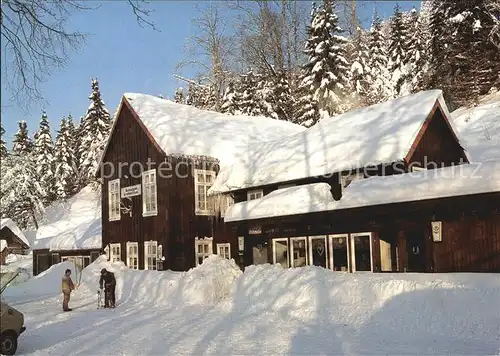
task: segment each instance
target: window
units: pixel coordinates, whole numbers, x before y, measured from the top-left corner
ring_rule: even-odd
[[[212,253],[212,243],[213,239],[211,238],[205,238],[203,239],[199,239],[195,240],[195,250],[196,266],[200,265],[202,264],[204,259],[208,258]]]
[[[194,169],[195,191],[195,213],[198,215],[214,215],[211,211],[207,196],[208,191],[212,185],[215,178],[215,171],[204,170]]]
[[[371,233],[358,233],[350,235],[351,243],[350,250],[351,248],[351,264],[352,272],[361,271],[372,271],[373,267],[371,247],[372,242]]]
[[[219,243],[221,244],[217,244],[217,254],[222,257],[227,259],[231,259],[230,243]]]
[[[349,253],[348,238],[348,234],[343,234],[339,235],[329,235],[329,255],[330,267],[333,271],[337,271],[348,272],[350,269]]]
[[[326,240],[326,236],[309,236],[309,264],[311,265],[320,266],[327,269],[327,253]]]
[[[109,221],[113,221],[120,220],[120,182],[119,178],[114,180],[108,181],[108,209]]]
[[[307,241],[306,237],[294,237],[290,238],[291,246],[291,250],[290,254],[291,258],[291,263],[292,267],[300,267],[308,265],[307,254]]]
[[[116,262],[121,261],[121,244],[119,243],[113,243],[111,244],[110,245],[110,262]]]
[[[138,242],[127,242],[127,265],[129,268],[137,270],[138,268]]]
[[[273,262],[274,264],[279,263],[285,268],[289,267],[288,249],[289,250],[288,242],[288,238],[279,238],[277,239],[273,239]]]
[[[258,199],[263,197],[263,190],[252,190],[247,192],[247,199],[248,201]]]
[[[147,241],[145,242],[144,242],[145,264],[145,269],[153,270],[157,270],[157,241]]]
[[[150,216],[157,215],[157,193],[156,176],[156,172],[153,168],[153,170],[146,171],[142,173],[143,202],[143,216]]]
[[[224,217],[225,215],[226,210],[232,205],[234,204],[234,200],[230,194],[224,194],[222,198],[220,199],[222,200],[221,205],[221,210],[220,208],[221,213],[221,217]]]

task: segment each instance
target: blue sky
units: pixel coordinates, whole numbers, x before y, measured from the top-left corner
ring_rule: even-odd
[[[141,92],[155,95],[172,96],[176,87],[186,85],[174,79],[175,68],[177,63],[184,58],[185,39],[195,31],[190,19],[195,17],[195,7],[198,1],[165,1],[151,2],[150,7],[155,10],[151,17],[161,32],[156,32],[149,28],[142,28],[138,25],[130,8],[120,1],[107,1],[97,10],[73,14],[71,21],[72,27],[90,35],[87,40],[78,51],[72,53],[70,61],[66,68],[56,70],[41,86],[46,103],[33,104],[29,112],[8,101],[9,93],[2,84],[2,124],[6,131],[6,139],[9,143],[17,128],[16,121],[27,120],[31,136],[38,125],[42,110],[46,111],[53,130],[57,129],[61,117],[71,113],[76,121],[84,114],[89,104],[90,81],[93,76],[99,79],[102,96],[110,112],[114,113],[124,92]],[[385,18],[391,15],[396,2],[391,1],[363,2],[360,14],[361,20],[369,20],[375,5],[381,17]],[[399,1],[400,6],[405,10],[415,7],[419,8],[420,1]],[[189,76],[189,71],[179,73]]]

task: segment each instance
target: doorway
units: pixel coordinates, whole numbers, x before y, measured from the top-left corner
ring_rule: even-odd
[[[326,236],[309,236],[309,261],[311,265],[327,268],[327,253],[326,240]]]
[[[425,243],[426,241],[424,231],[421,229],[417,229],[413,228],[405,231],[406,241],[407,272],[426,272],[426,252]]]
[[[330,268],[335,271],[349,272],[350,268],[349,252],[348,241],[348,234],[342,234],[340,235],[329,235],[329,254]]]
[[[296,237],[290,238],[291,246],[291,261],[292,267],[302,267],[308,265],[307,252],[307,248],[306,237]]]

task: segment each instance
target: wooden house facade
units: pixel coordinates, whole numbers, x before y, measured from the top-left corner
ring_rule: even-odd
[[[176,270],[183,271],[198,265],[211,254],[232,258],[243,268],[251,264],[280,263],[286,267],[317,265],[337,271],[407,272],[498,271],[499,235],[498,192],[432,198],[336,209],[261,217],[224,219],[226,210],[235,212],[243,204],[262,200],[278,191],[319,184],[328,189],[332,204],[348,200],[348,193],[354,183],[386,176],[406,175],[415,171],[469,164],[469,159],[449,121],[441,100],[435,100],[428,113],[418,124],[418,131],[406,145],[407,149],[399,159],[382,161],[372,166],[360,166],[350,170],[330,171],[323,175],[298,176],[257,185],[234,186],[221,192],[214,190],[211,196],[209,190],[220,176],[228,176],[220,170],[220,158],[207,147],[206,154],[172,153],[167,142],[179,139],[165,121],[149,121],[146,116],[159,111],[137,104],[137,97],[124,96],[101,162],[98,174],[102,184],[102,247],[111,261],[123,261],[132,269]],[[163,131],[170,131],[170,136],[162,136]],[[468,241],[471,235],[475,242]]]
[[[100,255],[105,253],[100,246],[99,248],[84,248],[68,250],[53,250],[46,248],[33,249],[33,275],[37,275],[48,269],[53,265],[67,261],[72,262],[78,270],[80,270],[86,267],[97,259]]]

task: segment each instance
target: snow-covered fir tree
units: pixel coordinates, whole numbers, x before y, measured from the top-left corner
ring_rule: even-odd
[[[346,110],[345,99],[348,95],[349,83],[348,77],[349,73],[348,63],[346,59],[346,48],[347,40],[342,34],[342,30],[339,26],[339,20],[333,9],[332,1],[325,0],[322,5],[316,10],[311,25],[308,29],[308,37],[305,48],[305,53],[308,57],[308,61],[303,68],[305,74],[301,84],[313,93],[314,99],[318,101],[320,109],[327,111],[329,115],[342,113]]]
[[[4,141],[5,135],[5,131],[3,127],[1,126],[1,122],[0,124],[0,161],[7,157],[8,153],[7,145],[5,139]]]
[[[430,35],[428,30],[429,26],[429,20],[426,13],[425,6],[429,5],[424,5],[424,11],[419,14],[415,8],[411,9],[408,28],[409,36],[408,34],[407,48],[408,52],[407,54],[408,70],[404,79],[404,85],[409,87],[405,90],[413,93],[422,90],[424,86],[423,82],[426,74],[429,69],[428,52],[428,47]]]
[[[297,94],[298,98],[294,106],[294,113],[292,117],[292,122],[306,127],[310,127],[317,123],[320,119],[320,115],[317,102],[314,98],[312,93],[302,87]]]
[[[182,87],[180,87],[176,89],[174,96],[174,102],[177,103],[184,104],[185,102],[185,100],[184,91]]]
[[[11,217],[23,230],[32,224],[36,228],[38,228],[38,220],[44,210],[43,201],[45,193],[38,181],[35,163],[31,155],[23,156],[16,153],[9,156],[8,169],[2,168],[0,203],[2,215]]]
[[[261,105],[260,100],[257,89],[260,82],[259,78],[251,70],[243,75],[241,81],[241,90],[242,94],[241,103],[241,112],[246,115],[261,115]]]
[[[22,121],[18,122],[18,130],[13,139],[12,153],[21,156],[25,156],[29,155],[32,151],[34,146],[33,142],[29,136],[29,134],[26,121]]]
[[[64,199],[72,195],[75,191],[75,183],[76,174],[74,164],[73,139],[71,131],[72,130],[70,122],[72,122],[66,118],[62,118],[56,139],[55,148],[56,155],[55,156],[55,175],[56,179],[55,186],[56,194],[58,199]]]
[[[238,114],[242,111],[241,110],[242,95],[239,83],[234,81],[229,82],[222,100],[221,112],[231,114],[233,115]]]
[[[407,52],[408,38],[408,31],[405,20],[398,4],[396,4],[393,15],[390,22],[389,54],[389,68],[391,75],[394,88],[394,94],[396,97],[402,94],[401,90],[404,83],[404,79],[407,73],[407,67],[406,67],[408,56]]]
[[[292,94],[292,90],[287,75],[284,71],[280,71],[276,76],[272,85],[271,98],[271,106],[273,114],[271,117],[278,119],[287,121],[291,121],[293,114],[294,102],[294,98]]]
[[[36,165],[36,170],[40,185],[44,193],[43,199],[45,204],[52,202],[55,198],[55,187],[54,146],[51,134],[49,122],[46,113],[43,111],[38,130],[36,133],[36,140],[34,146],[34,161]]]
[[[382,30],[382,26],[381,21],[377,13],[375,12],[369,36],[369,56],[370,82],[369,91],[367,94],[367,103],[371,105],[385,101],[393,97],[393,93],[388,66],[388,59],[385,40]]]
[[[110,115],[102,99],[97,79],[92,79],[92,92],[88,98],[91,102],[86,114],[83,118],[79,132],[81,136],[81,143],[78,150],[79,154],[79,174],[81,181],[81,185],[83,186],[92,181],[100,158],[103,152],[104,147],[109,134],[111,122],[110,121]]]
[[[354,37],[351,42],[350,57],[350,80],[351,82],[350,87],[352,92],[353,100],[360,102],[356,106],[367,106],[367,98],[371,81],[371,74],[369,66],[370,62],[369,53],[369,49],[367,41],[368,37],[364,30],[358,27],[356,30]]]

